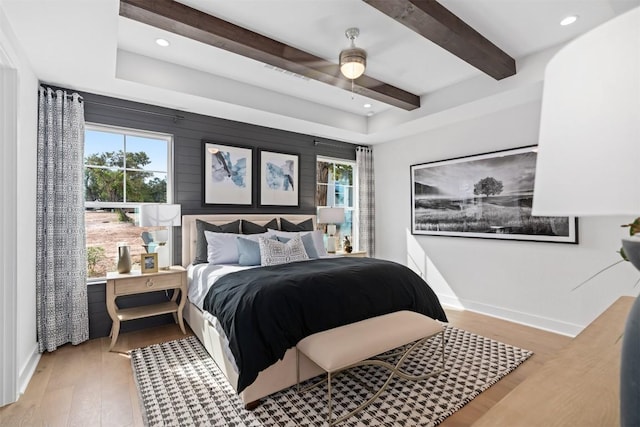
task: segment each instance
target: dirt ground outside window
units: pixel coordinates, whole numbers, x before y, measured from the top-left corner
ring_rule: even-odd
[[[140,255],[145,252],[141,235],[142,231],[151,231],[155,229],[136,226],[132,215],[129,215],[131,222],[121,222],[116,212],[95,210],[97,211],[86,211],[85,216],[86,240],[88,254],[97,254],[95,263],[88,262],[88,278],[94,278],[105,277],[107,272],[116,271],[117,259],[117,246],[119,242],[128,242],[134,270],[140,269]],[[104,248],[103,254],[100,250],[90,248]]]

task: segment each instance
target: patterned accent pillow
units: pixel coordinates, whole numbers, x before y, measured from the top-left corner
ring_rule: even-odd
[[[309,258],[305,250],[304,245],[299,234],[285,243],[275,240],[271,240],[265,237],[260,236],[259,241],[261,261],[261,266],[275,265],[298,261],[308,260]]]
[[[312,235],[316,252],[318,257],[323,257],[328,255],[325,247],[324,240],[324,236],[321,230],[317,230],[309,232],[287,232],[270,229],[268,231],[268,235],[274,235],[278,237],[284,237],[291,238],[296,235],[304,236],[304,235],[308,234]]]
[[[306,234],[299,234],[303,243],[304,247],[309,259],[315,259],[319,258],[311,232]],[[281,242],[285,243],[292,239],[288,237],[277,236],[271,236]]]

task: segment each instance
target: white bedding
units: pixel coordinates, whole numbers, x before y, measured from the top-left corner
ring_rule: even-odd
[[[188,299],[202,311],[204,299],[212,285],[221,277],[229,273],[245,270],[259,266],[224,265],[222,264],[218,265],[206,263],[203,264],[191,265],[187,266],[188,283]]]
[[[198,307],[202,313],[204,318],[211,323],[225,343],[223,350],[231,364],[237,374],[238,370],[233,354],[229,348],[228,341],[226,334],[216,317],[203,309],[203,302],[209,290],[217,280],[227,274],[252,268],[259,266],[222,265],[206,264],[189,265],[187,268],[188,284],[188,297],[189,301]]]

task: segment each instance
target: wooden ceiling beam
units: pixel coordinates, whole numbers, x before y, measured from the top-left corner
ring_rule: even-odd
[[[363,0],[368,4],[404,25],[497,80],[514,75],[516,71],[515,60],[435,0]]]
[[[352,81],[346,78],[340,73],[338,65],[303,51],[174,1],[170,0],[120,0],[120,15],[237,54],[316,80],[335,86],[348,91],[352,91]],[[420,107],[420,97],[393,86],[364,75],[354,81],[353,91],[363,96],[407,110],[413,110]]]

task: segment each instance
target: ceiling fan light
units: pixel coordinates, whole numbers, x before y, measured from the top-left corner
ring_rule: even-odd
[[[340,69],[343,75],[347,78],[352,80],[358,78],[364,73],[366,66],[366,52],[362,49],[353,47],[342,51],[341,52],[339,57]]]

